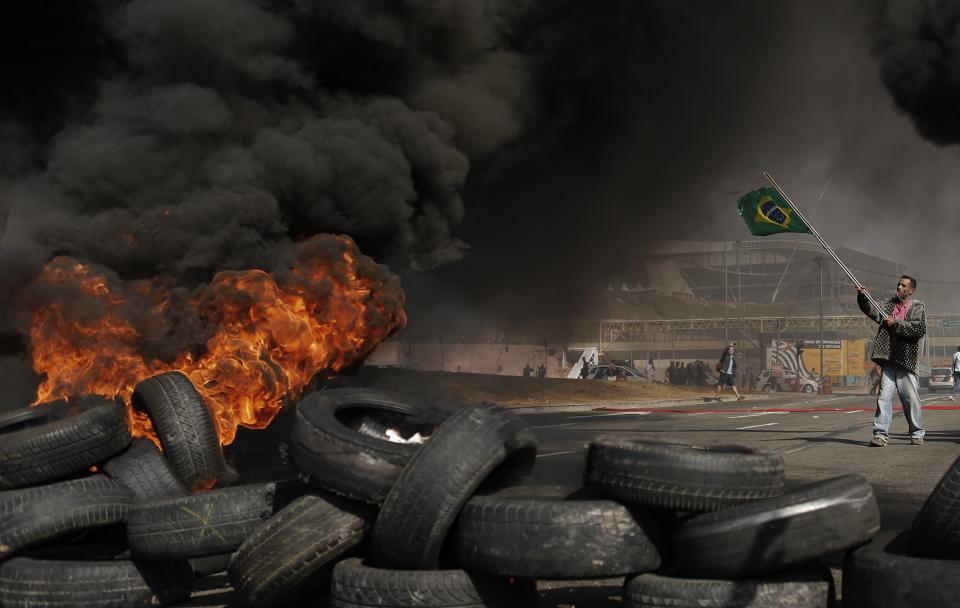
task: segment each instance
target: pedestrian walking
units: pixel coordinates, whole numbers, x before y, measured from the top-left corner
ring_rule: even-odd
[[[869,444],[875,447],[885,447],[889,440],[889,427],[892,421],[894,392],[899,395],[911,439],[911,445],[923,445],[925,431],[923,423],[917,371],[918,344],[926,332],[925,303],[912,298],[917,286],[916,280],[908,275],[902,275],[898,281],[894,296],[879,302],[880,310],[871,303],[862,287],[858,289],[858,304],[864,314],[880,324],[875,341],[871,359],[882,367],[877,405],[874,418],[873,436]]]
[[[722,400],[720,396],[724,386],[729,386],[740,402],[745,399],[737,390],[736,383],[737,365],[735,355],[735,343],[731,343],[724,351],[716,366],[719,376],[715,389],[715,398],[718,402]]]
[[[948,397],[949,400],[954,401],[958,392],[960,392],[960,346],[957,347],[957,352],[954,353],[952,361],[952,370],[953,386]]]

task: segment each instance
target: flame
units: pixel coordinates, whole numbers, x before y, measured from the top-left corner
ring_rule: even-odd
[[[290,268],[272,274],[259,270],[219,272],[210,283],[188,292],[163,277],[126,283],[109,273],[64,256],[49,261],[29,291],[30,306],[29,325],[30,350],[35,371],[42,376],[35,404],[87,393],[121,398],[128,404],[128,418],[133,435],[157,439],[147,416],[129,406],[135,384],[151,376],[176,369],[187,375],[204,398],[218,425],[221,444],[232,443],[238,426],[255,429],[267,427],[286,399],[295,399],[315,375],[331,375],[365,357],[382,340],[400,330],[406,323],[399,278],[361,254],[349,236],[318,235],[297,245],[297,255]],[[179,348],[169,354],[171,343]]]

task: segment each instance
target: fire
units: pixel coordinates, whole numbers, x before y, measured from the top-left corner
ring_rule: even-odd
[[[287,399],[296,398],[315,375],[332,374],[365,357],[380,341],[404,327],[406,320],[398,277],[360,253],[353,241],[347,236],[318,235],[298,245],[290,267],[272,274],[259,270],[218,272],[210,283],[188,291],[162,278],[127,283],[110,274],[64,256],[49,261],[28,293],[30,301],[29,338],[34,370],[43,377],[35,404],[85,393],[122,398],[127,404],[133,435],[157,439],[146,415],[129,407],[133,386],[147,377],[176,369],[187,375],[205,399],[218,424],[221,444],[232,443],[238,426],[255,429],[267,427]]]

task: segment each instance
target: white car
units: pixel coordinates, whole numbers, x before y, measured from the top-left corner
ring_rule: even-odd
[[[757,387],[764,392],[768,392],[784,391],[788,392],[792,391],[792,385],[796,382],[797,374],[791,370],[784,370],[780,372],[780,376],[771,378],[771,370],[762,370],[758,376],[757,383]],[[800,377],[800,390],[808,394],[817,392],[819,385],[819,378],[807,376]]]
[[[933,393],[939,390],[950,390],[953,385],[952,372],[951,368],[941,367],[936,367],[931,369],[929,377],[929,392]]]

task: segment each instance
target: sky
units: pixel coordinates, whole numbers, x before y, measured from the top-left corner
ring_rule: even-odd
[[[0,102],[0,205],[10,212],[0,249],[0,343],[8,355],[23,348],[22,312],[31,300],[31,280],[54,255],[69,255],[105,271],[119,283],[161,275],[190,290],[220,270],[283,267],[297,242],[317,233],[350,234],[364,253],[402,277],[410,321],[583,316],[592,289],[624,274],[653,239],[719,240],[721,213],[731,240],[749,236],[725,192],[761,187],[767,170],[805,211],[827,187],[813,223],[828,242],[904,263],[919,278],[960,283],[955,243],[960,129],[960,10],[934,0],[860,1],[794,0],[613,0],[598,4],[571,0],[447,2],[352,0],[51,0],[42,3],[10,2],[0,9],[0,73],[6,74]]]

